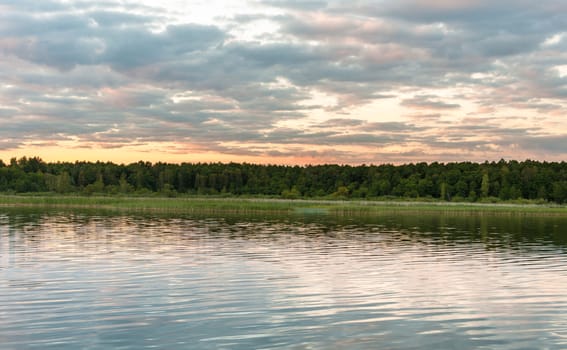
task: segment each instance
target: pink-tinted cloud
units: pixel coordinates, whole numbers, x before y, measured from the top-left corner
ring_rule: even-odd
[[[94,5],[80,1],[24,0],[0,5],[0,141],[0,157],[10,157],[10,153],[29,154],[45,148],[67,150],[73,149],[136,154],[158,154],[153,157],[179,161],[184,152],[200,159],[245,160],[283,162],[311,162],[368,163],[418,161],[477,160],[522,157],[558,160],[567,156],[567,125],[562,117],[567,110],[567,77],[558,69],[566,60],[564,0],[523,1],[439,1],[409,0],[373,2],[266,0],[241,4],[241,14],[220,12],[211,23],[193,23],[185,9],[110,0]],[[258,30],[242,36],[250,27]]]

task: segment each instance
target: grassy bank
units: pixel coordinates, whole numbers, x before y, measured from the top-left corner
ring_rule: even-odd
[[[382,201],[353,201],[315,200],[290,200],[263,198],[225,198],[203,197],[178,197],[174,198],[154,197],[98,196],[78,196],[44,195],[27,196],[15,195],[0,195],[0,207],[75,208],[84,208],[127,211],[153,211],[189,213],[194,212],[226,212],[243,213],[266,212],[289,214],[325,214],[348,215],[370,215],[386,212],[403,211],[426,212],[469,213],[502,214],[567,215],[567,207],[561,206],[526,204],[494,204],[438,202]]]

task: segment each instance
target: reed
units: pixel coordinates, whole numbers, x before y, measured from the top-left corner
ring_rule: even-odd
[[[46,195],[0,195],[0,206],[7,207],[81,208],[106,209],[112,210],[135,211],[201,212],[234,212],[238,213],[255,212],[272,212],[286,214],[315,215],[324,214],[347,215],[374,215],[385,212],[394,212],[398,211],[422,213],[427,212],[436,212],[460,214],[475,213],[507,215],[518,214],[551,215],[567,215],[567,207],[557,205],[465,203],[390,201],[353,201],[315,200],[289,200],[270,198],[222,198],[189,196],[172,198],[162,197],[93,196],[80,196],[44,194]]]

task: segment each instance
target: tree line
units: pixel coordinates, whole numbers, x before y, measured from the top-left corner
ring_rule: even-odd
[[[501,160],[497,162],[414,163],[401,165],[318,165],[300,166],[262,165],[243,163],[185,163],[179,164],[140,162],[128,164],[116,164],[109,162],[62,162],[48,163],[37,157],[23,157],[18,159],[12,158],[7,165],[0,159],[0,193],[18,193],[41,192],[96,194],[130,194],[141,195],[160,194],[172,196],[181,194],[216,195],[257,195],[287,198],[346,198],[371,199],[387,197],[410,198],[427,198],[451,201],[537,200],[560,203],[567,203],[567,162],[511,161]]]

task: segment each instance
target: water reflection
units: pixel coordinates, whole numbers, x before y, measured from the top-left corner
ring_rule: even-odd
[[[0,212],[0,344],[7,348],[139,348],[146,347],[219,349],[281,348],[352,349],[383,348],[397,349],[484,348],[514,349],[537,348],[559,349],[567,347],[567,275],[566,234],[559,229],[567,226],[565,217],[409,215],[387,213],[373,217],[333,217],[322,215],[278,217],[273,216],[175,217],[156,215],[111,215],[93,212],[42,212],[18,210]]]

